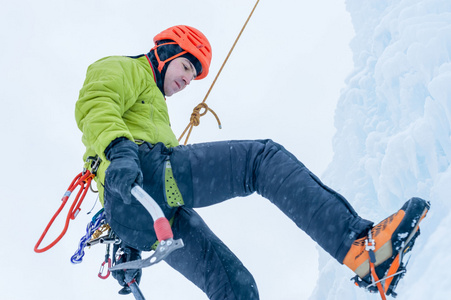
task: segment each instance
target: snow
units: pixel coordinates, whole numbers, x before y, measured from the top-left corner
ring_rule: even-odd
[[[330,186],[340,187],[340,192],[347,197],[363,217],[378,221],[398,209],[404,201],[413,196],[424,197],[432,202],[432,210],[420,227],[422,232],[416,243],[408,269],[408,273],[398,287],[399,299],[444,299],[449,297],[451,290],[444,282],[450,282],[451,278],[448,272],[442,271],[449,267],[449,240],[446,235],[446,226],[451,221],[449,196],[450,189],[451,163],[451,84],[451,2],[428,0],[368,1],[365,6],[359,0],[348,0],[346,4],[351,16],[356,35],[350,43],[353,53],[354,69],[346,80],[347,85],[340,95],[335,116],[337,132],[334,138],[334,157],[323,177]],[[325,253],[320,253],[320,272],[315,291],[309,299],[378,299],[378,295],[370,295],[352,287],[343,279],[353,274],[332,262]],[[331,285],[346,292],[346,297],[326,287]]]
[[[403,202],[414,195],[432,201],[432,209],[423,223],[405,277],[398,286],[399,299],[447,299],[450,294],[451,241],[446,236],[451,223],[450,207],[451,183],[451,3],[441,0],[283,1],[261,1],[207,101],[221,119],[224,128],[219,131],[212,115],[204,116],[190,138],[191,143],[216,140],[271,138],[282,144],[332,187],[347,197],[361,216],[378,222],[401,207]],[[71,265],[70,259],[92,215],[86,215],[96,201],[96,194],[89,194],[77,219],[71,222],[67,234],[54,248],[42,254],[33,253],[33,248],[73,177],[81,171],[83,147],[74,119],[74,105],[88,65],[99,58],[109,55],[133,55],[149,51],[155,33],[175,24],[188,24],[199,28],[210,38],[214,55],[210,77],[192,83],[187,91],[167,99],[175,134],[180,134],[187,124],[193,107],[201,102],[255,2],[238,0],[215,2],[204,0],[193,2],[178,0],[156,3],[140,0],[126,5],[121,0],[39,1],[23,0],[3,5],[0,11],[0,36],[2,43],[0,92],[2,140],[0,151],[3,171],[0,175],[0,221],[4,242],[0,250],[0,283],[2,299],[133,299],[117,295],[119,288],[114,279],[102,280],[96,277],[106,249],[99,245],[87,250],[82,265]],[[234,252],[255,276],[262,299],[307,299],[316,300],[347,299],[378,299],[377,295],[367,293],[351,284],[352,272],[332,259],[269,202],[254,195],[198,210],[212,229]],[[196,287],[162,262],[144,271],[141,287],[148,299],[207,299]],[[49,243],[63,228],[64,214],[55,224],[44,244]]]

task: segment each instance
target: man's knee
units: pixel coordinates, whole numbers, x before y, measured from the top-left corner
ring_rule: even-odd
[[[217,288],[208,292],[209,299],[218,300],[255,300],[259,299],[258,290],[254,279],[251,273],[243,266],[242,268],[233,270],[233,272],[229,272],[228,279],[228,283],[222,282],[218,282]]]

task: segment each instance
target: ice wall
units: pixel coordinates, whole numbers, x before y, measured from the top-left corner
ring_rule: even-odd
[[[404,201],[413,196],[419,196],[432,201],[432,209],[422,227],[422,234],[418,240],[406,276],[397,289],[399,299],[446,299],[451,293],[451,289],[445,282],[451,282],[451,277],[446,269],[451,266],[451,257],[448,250],[451,245],[446,233],[451,223],[449,212],[451,207],[451,89],[451,1],[437,0],[347,0],[346,5],[351,15],[356,35],[350,45],[353,52],[354,70],[347,79],[347,86],[342,92],[336,109],[335,122],[337,132],[334,138],[334,158],[323,177],[325,182],[345,195],[363,217],[378,222],[401,207]],[[353,286],[349,280],[353,273],[335,262],[320,249],[320,275],[312,299],[381,299]]]

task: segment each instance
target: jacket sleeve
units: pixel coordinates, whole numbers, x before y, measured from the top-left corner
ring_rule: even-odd
[[[100,60],[89,67],[83,87],[80,91],[79,98],[76,104],[75,115],[76,121],[79,128],[83,134],[82,140],[86,147],[92,149],[103,159],[105,159],[104,152],[107,146],[114,140],[119,137],[125,137],[133,141],[133,137],[122,118],[124,114],[136,101],[140,92],[140,87],[133,73],[132,67],[128,66],[126,62],[114,57]]]

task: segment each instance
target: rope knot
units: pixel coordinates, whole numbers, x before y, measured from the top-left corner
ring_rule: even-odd
[[[213,110],[210,109],[206,103],[200,103],[194,108],[192,114],[191,113],[190,123],[194,124],[192,125],[194,126],[198,126],[200,123],[200,117],[205,115],[208,111],[210,111],[214,114]],[[202,113],[200,112],[203,107],[204,111]]]
[[[205,102],[203,102],[199,104],[194,108],[190,118],[190,122],[181,135],[178,140],[180,143],[180,141],[187,131],[188,131],[188,133],[184,143],[186,146],[189,137],[194,126],[198,126],[200,123],[200,117],[205,115],[206,113],[210,111],[215,117],[218,123],[218,125],[220,129],[222,128],[221,123],[216,113],[210,108],[208,106]],[[205,110],[201,112],[202,108],[203,109]]]

